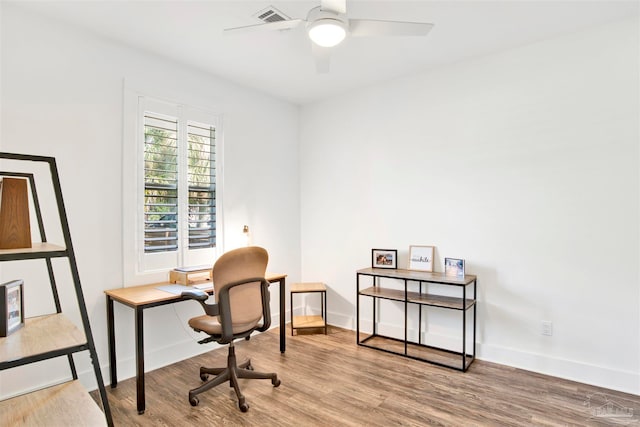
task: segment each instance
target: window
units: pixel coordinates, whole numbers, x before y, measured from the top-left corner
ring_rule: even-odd
[[[216,191],[215,158],[215,127],[211,125],[188,121],[186,128],[186,138],[180,138],[177,118],[146,111],[144,117],[144,253],[175,251],[179,249],[181,224],[186,221],[185,245],[190,249],[207,248],[216,247]],[[186,194],[186,214],[183,219],[180,210],[182,194]],[[187,179],[179,180],[181,168],[187,169]],[[187,145],[186,158],[182,158],[180,149],[183,144]]]
[[[221,224],[219,220],[219,165],[218,116],[182,105],[160,101],[137,95],[136,145],[135,178],[137,184],[130,190],[135,192],[135,206],[129,210],[135,211],[136,224],[133,228],[136,263],[134,275],[164,271],[179,266],[212,264],[219,248]],[[127,175],[127,160],[125,155],[125,183],[124,194],[128,192],[127,179],[135,174]],[[125,200],[125,219],[128,210]],[[125,234],[128,227],[125,220]]]
[[[216,247],[216,197],[215,154],[215,128],[211,125],[189,122],[187,126],[188,142],[188,200],[189,249]]]
[[[143,221],[144,233],[144,253],[173,251],[178,249],[178,139],[177,118],[162,117],[158,114],[145,111],[144,120],[144,217]]]

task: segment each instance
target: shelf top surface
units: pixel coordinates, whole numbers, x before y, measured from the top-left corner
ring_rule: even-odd
[[[294,293],[317,292],[322,292],[326,291],[326,284],[319,282],[305,282],[301,283],[294,283],[291,285],[290,292]]]
[[[462,286],[473,283],[476,279],[476,275],[466,275],[463,277],[448,276],[441,272],[428,272],[411,270],[399,269],[369,268],[364,268],[356,271],[359,274],[381,277],[410,280],[415,281],[431,282]]]
[[[65,247],[53,244],[46,242],[34,242],[31,248],[4,249],[0,249],[0,256],[5,255],[17,255],[22,254],[26,255],[38,253],[43,253],[60,252],[65,251]]]
[[[8,336],[0,339],[0,362],[10,361],[41,354],[58,349],[72,347],[84,344],[86,340],[82,331],[73,324],[67,317],[62,314],[53,314],[25,319],[25,325]]]
[[[106,426],[106,420],[104,414],[77,379],[66,383],[61,384],[9,399],[0,402],[0,425],[6,426],[29,425],[27,426],[76,425]]]

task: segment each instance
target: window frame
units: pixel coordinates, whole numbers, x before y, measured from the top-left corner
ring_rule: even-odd
[[[154,96],[149,96],[125,87],[125,94],[123,152],[123,180],[122,184],[123,204],[123,282],[125,286],[143,284],[152,281],[167,281],[167,271],[179,266],[212,264],[224,252],[223,213],[223,146],[222,115],[176,102],[164,100]],[[189,248],[188,211],[188,167],[180,167],[178,173],[178,181],[186,185],[186,192],[178,192],[178,221],[179,235],[178,250],[170,252],[145,253],[144,242],[144,198],[145,192],[144,151],[144,115],[146,111],[177,118],[178,122],[178,132],[184,136],[186,144],[179,145],[178,151],[183,163],[187,166],[188,146],[187,124],[192,122],[211,125],[215,128],[215,191],[216,245],[212,248]]]

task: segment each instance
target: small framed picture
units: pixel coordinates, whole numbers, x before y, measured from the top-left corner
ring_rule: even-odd
[[[421,271],[432,272],[433,270],[433,264],[434,246],[415,246],[411,245],[409,249],[409,262],[408,269]]]
[[[5,337],[24,325],[24,313],[23,290],[23,280],[15,280],[0,285],[0,337]]]
[[[465,261],[462,259],[449,258],[445,258],[444,263],[445,271],[445,275],[447,276],[459,278],[464,278],[465,274]]]
[[[372,249],[372,268],[378,268],[397,269],[397,250],[391,249]]]

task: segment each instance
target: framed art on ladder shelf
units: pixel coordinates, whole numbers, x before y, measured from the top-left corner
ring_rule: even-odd
[[[14,280],[0,285],[0,337],[6,337],[10,334],[24,325],[24,312],[23,289],[23,280]]]

